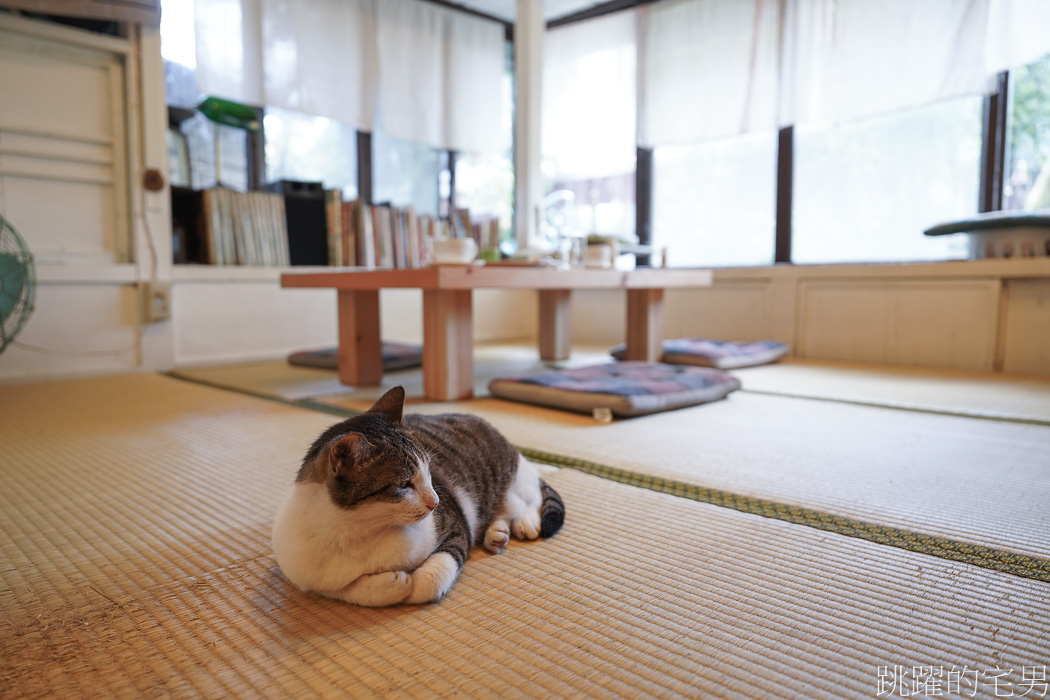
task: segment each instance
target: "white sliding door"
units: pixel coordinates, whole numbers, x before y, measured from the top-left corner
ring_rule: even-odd
[[[104,265],[129,261],[128,197],[123,57],[111,51],[75,46],[37,36],[30,37],[0,28],[0,183],[0,211],[21,232],[39,263]]]

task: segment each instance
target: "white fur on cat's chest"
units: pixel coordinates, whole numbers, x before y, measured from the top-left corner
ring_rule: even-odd
[[[368,519],[361,514],[339,508],[331,500],[324,486],[316,483],[299,483],[279,510],[273,530],[273,546],[275,557],[285,576],[299,588],[310,591],[325,592],[342,589],[363,575],[386,571],[412,571],[419,567],[433,551],[436,545],[436,533],[432,514],[412,525],[388,528],[380,531],[368,526]]]

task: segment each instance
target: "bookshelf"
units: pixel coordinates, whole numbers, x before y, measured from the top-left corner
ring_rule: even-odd
[[[196,265],[212,267],[357,267],[365,269],[419,269],[429,266],[433,260],[432,241],[439,238],[473,238],[482,252],[498,255],[499,222],[493,217],[472,218],[467,209],[455,209],[446,219],[419,213],[411,206],[367,202],[361,199],[344,199],[341,190],[323,188],[321,183],[283,181],[269,185],[265,191],[238,192],[221,186],[200,191],[172,187],[173,262],[177,265]]]

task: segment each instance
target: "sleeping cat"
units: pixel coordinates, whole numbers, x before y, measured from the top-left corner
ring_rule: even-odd
[[[290,495],[278,512],[273,531],[273,552],[284,575],[300,589],[364,606],[433,602],[444,596],[456,579],[473,544],[482,543],[489,552],[499,553],[508,545],[511,534],[520,539],[553,536],[562,526],[565,508],[559,496],[503,436],[482,418],[461,414],[403,416],[405,391],[397,386],[382,396],[369,411],[328,428],[309,448]]]

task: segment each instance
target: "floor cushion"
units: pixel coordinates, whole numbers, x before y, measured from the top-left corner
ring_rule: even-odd
[[[400,343],[382,342],[382,352],[383,370],[386,372],[422,366],[422,346]],[[334,370],[338,368],[338,348],[325,348],[317,350],[293,352],[288,357],[289,365]]]
[[[523,376],[493,379],[488,386],[491,393],[501,398],[598,415],[596,411],[607,410],[617,417],[631,417],[714,401],[741,387],[739,380],[726,372],[712,368],[626,361],[560,370],[553,369]]]
[[[668,364],[682,364],[712,367],[723,369],[731,369],[771,363],[785,355],[789,349],[788,345],[774,341],[743,342],[735,341],[725,341],[702,338],[678,338],[663,341],[661,361]],[[620,344],[609,351],[613,356],[622,360],[625,355],[626,345]]]

